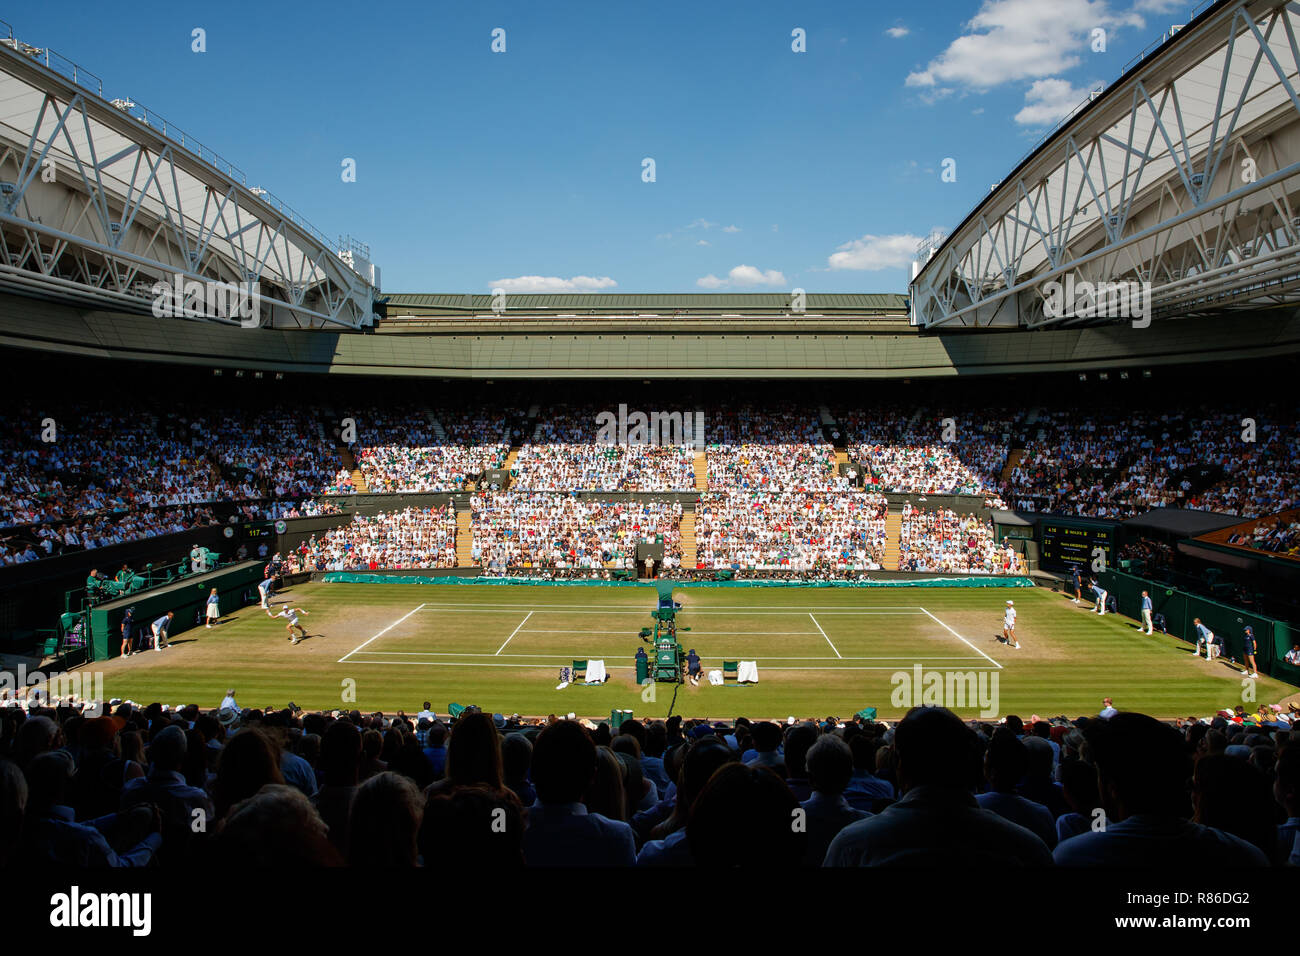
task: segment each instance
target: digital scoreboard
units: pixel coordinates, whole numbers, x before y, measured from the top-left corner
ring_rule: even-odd
[[[1061,569],[1078,564],[1086,574],[1092,570],[1095,557],[1094,550],[1100,548],[1104,557],[1106,569],[1113,566],[1113,526],[1109,525],[1046,519],[1039,524],[1040,561],[1044,568]]]

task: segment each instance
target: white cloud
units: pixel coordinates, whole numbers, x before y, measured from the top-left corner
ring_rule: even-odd
[[[910,32],[908,28],[900,25],[892,27],[886,30],[885,33],[892,38],[898,39],[907,36]]]
[[[1029,126],[1054,125],[1087,99],[1090,91],[1089,87],[1076,88],[1066,80],[1053,78],[1035,81],[1025,95],[1025,106],[1013,117],[1018,124]]]
[[[703,218],[698,218],[683,228],[688,229],[700,228],[706,230],[716,227],[718,223],[709,221]]]
[[[725,226],[722,231],[725,233],[737,233],[742,232],[740,228],[734,225]]]
[[[699,239],[696,244],[699,246],[711,246],[711,243],[703,239]]]
[[[730,270],[726,278],[720,278],[712,273],[697,280],[697,286],[708,289],[715,289],[740,286],[784,286],[789,283],[783,273],[777,270],[762,270],[756,267],[742,264]]]
[[[869,234],[842,245],[828,259],[828,265],[833,270],[873,271],[903,267],[911,264],[922,237],[905,234],[878,236]]]
[[[488,284],[492,290],[499,288],[511,294],[530,293],[587,292],[616,287],[618,282],[609,277],[576,276],[566,279],[561,277],[532,275],[498,279]]]
[[[1112,12],[1107,0],[985,0],[979,11],[964,27],[965,31],[922,70],[911,73],[906,79],[906,86],[927,90],[931,99],[946,95],[958,88],[984,91],[1005,83],[1053,76],[1077,66],[1088,49],[1093,28],[1140,27],[1145,24],[1136,10]]]

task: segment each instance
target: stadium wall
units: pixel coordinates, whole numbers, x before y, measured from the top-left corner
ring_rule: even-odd
[[[203,613],[211,588],[217,588],[223,614],[242,607],[257,598],[249,593],[255,590],[263,572],[264,564],[261,560],[244,562],[230,567],[184,579],[175,583],[98,605],[90,611],[91,639],[91,660],[103,660],[117,656],[120,649],[120,624],[127,607],[134,607],[134,619],[138,633],[148,633],[152,622],[170,610],[176,614],[169,632],[169,639],[199,624],[199,616]]]
[[[1252,626],[1257,642],[1256,662],[1261,672],[1294,685],[1300,685],[1300,667],[1288,664],[1284,658],[1296,639],[1293,630],[1287,623],[1250,612],[1123,572],[1107,570],[1098,577],[1102,585],[1116,599],[1120,613],[1137,620],[1141,619],[1141,592],[1146,589],[1153,602],[1153,613],[1165,615],[1168,633],[1195,644],[1193,620],[1199,617],[1212,632],[1224,639],[1224,654],[1234,661],[1243,660],[1243,628]]]

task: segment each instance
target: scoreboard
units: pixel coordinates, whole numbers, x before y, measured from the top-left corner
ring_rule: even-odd
[[[1048,518],[1039,524],[1040,554],[1042,566],[1046,568],[1061,569],[1078,564],[1086,573],[1092,569],[1095,549],[1100,548],[1104,556],[1105,568],[1114,566],[1113,551],[1114,530],[1113,525],[1067,521]]]

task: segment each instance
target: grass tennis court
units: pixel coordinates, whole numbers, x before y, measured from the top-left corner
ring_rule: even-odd
[[[1095,714],[1104,695],[1119,705],[1163,717],[1202,715],[1243,702],[1241,672],[1224,662],[1205,663],[1175,636],[1142,636],[1133,621],[1117,615],[1096,616],[1061,594],[1039,589],[903,588],[678,588],[682,645],[698,650],[706,672],[729,660],[755,660],[760,682],[746,686],[679,685],[658,684],[652,699],[635,682],[633,658],[657,597],[653,587],[441,586],[406,584],[328,584],[312,582],[284,591],[274,601],[304,607],[309,640],[291,646],[281,618],[272,619],[255,605],[226,614],[220,627],[177,632],[171,649],[92,665],[103,670],[105,693],[112,697],[214,707],[231,685],[244,707],[282,706],[291,700],[306,709],[418,710],[425,699],[442,715],[453,701],[507,714],[606,717],[616,707],[649,717],[678,713],[688,717],[844,717],[871,705],[884,717],[898,717],[908,708],[891,703],[894,674],[914,671],[973,674],[998,688],[998,714]],[[560,668],[576,659],[604,659],[610,677],[606,684],[556,689]],[[1003,602],[1016,600],[1020,651],[1000,643]],[[1259,702],[1279,702],[1296,689],[1265,677],[1254,688]],[[972,703],[956,710],[973,718],[980,708]]]

